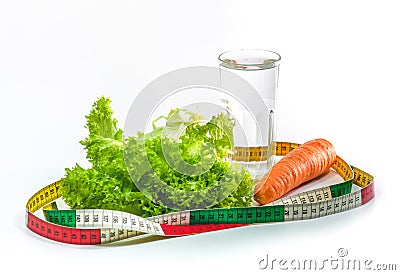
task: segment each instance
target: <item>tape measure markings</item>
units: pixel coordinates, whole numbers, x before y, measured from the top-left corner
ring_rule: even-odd
[[[37,217],[32,213],[28,211],[27,227],[31,230],[39,235],[56,241],[73,244],[100,244],[101,229],[84,230],[57,225],[44,221]]]
[[[330,200],[343,194],[347,194],[351,192],[353,174],[350,166],[342,159],[339,156],[332,167],[346,180],[345,182],[304,192],[296,195],[286,197],[276,201],[269,205],[286,205],[284,204],[311,203],[317,201]],[[258,220],[253,220],[254,214],[250,211],[254,211],[252,207],[248,207],[236,213],[234,212],[236,208],[228,209],[222,209],[214,210],[216,209],[193,210],[190,211],[190,224],[219,223],[223,223],[236,222],[235,217],[240,216],[237,220],[240,223],[271,222],[280,221],[278,214],[274,215],[270,214],[273,212],[264,209],[265,213],[265,220],[261,219],[259,214],[257,214]],[[165,224],[171,224],[169,221],[171,215],[176,215],[176,213],[171,214],[166,214],[159,216],[159,219],[163,220]],[[263,206],[255,208],[259,211],[263,211]],[[223,213],[225,212],[231,212],[229,213]],[[248,217],[245,219],[242,217]]]
[[[214,224],[190,225],[182,225],[172,226],[164,224],[161,225],[162,228],[166,236],[179,236],[192,234],[196,234],[208,232],[233,228],[238,227],[246,226],[249,224]]]
[[[65,243],[74,244],[100,244],[113,242],[129,238],[137,237],[143,235],[144,233],[138,231],[122,229],[110,228],[103,228],[83,229],[67,227],[53,224],[49,222],[44,221],[32,214],[33,213],[27,212],[28,220],[28,228],[39,235],[57,241]]]
[[[29,200],[26,206],[26,208],[28,211],[33,213],[45,205],[55,200],[61,196],[59,192],[60,181],[57,181],[43,188],[34,194]]]
[[[246,147],[236,146],[234,149],[234,154],[231,155],[231,159],[235,161],[241,161],[250,162],[259,161],[263,161],[267,160],[268,152],[268,146]],[[273,147],[272,154],[278,156],[284,156],[289,152],[300,146],[300,144],[287,142],[274,142],[271,146]]]
[[[145,227],[148,233],[155,235],[166,236],[177,236],[195,234],[244,226],[247,224],[218,224],[196,225],[183,225],[175,226],[159,224],[160,230],[158,233],[155,229],[154,233],[146,227],[143,226],[140,230],[141,231],[117,228],[74,228],[55,224],[43,220],[37,217],[31,212],[27,211],[27,227],[34,232],[46,238],[65,243],[74,244],[102,244],[109,243],[143,235],[146,233]],[[149,220],[145,222],[149,225]],[[88,214],[90,215],[94,212]]]
[[[349,165],[341,158],[337,157],[332,168],[343,178],[344,182],[285,197],[264,206],[223,209],[205,209],[180,211],[148,218],[144,218],[125,212],[113,210],[94,209],[58,210],[55,200],[61,196],[59,192],[60,181],[51,184],[36,192],[28,201],[26,207],[26,223],[28,228],[34,232],[49,239],[72,244],[100,244],[113,242],[129,238],[139,238],[147,234],[163,236],[178,236],[226,229],[260,223],[281,222],[316,218],[349,210],[360,206],[371,200],[375,195],[373,177],[360,169]],[[299,144],[284,142],[277,142],[274,147],[276,155],[284,155],[301,145]],[[240,156],[263,156],[266,147],[246,148],[237,148],[235,152],[241,152]],[[46,222],[33,214],[42,207]],[[360,189],[352,192],[352,186],[357,185]]]
[[[230,223],[243,223],[247,224],[251,223],[268,222],[282,221],[282,210],[278,208],[266,209],[264,205],[263,207],[249,208],[238,210],[234,208],[230,209],[218,209],[194,210],[190,211],[189,224]],[[301,208],[302,217],[298,219],[308,219],[321,216],[321,214],[315,216],[315,213],[324,213],[324,204],[319,203],[318,205],[311,204],[315,201],[324,199],[329,200],[333,197],[337,197],[343,193],[350,193],[349,185],[350,181],[328,187],[324,187],[316,190],[324,195],[317,196],[315,190],[312,190],[291,198],[284,201],[276,201],[276,205],[282,204],[283,205],[291,203],[295,204],[299,201],[303,204],[312,203],[306,208]],[[181,213],[174,213],[165,215],[161,217],[162,224],[177,225],[178,223],[178,216],[184,216],[183,220],[187,221],[188,211]],[[332,207],[331,204],[335,201],[331,201],[327,206],[327,214],[331,214],[331,210],[334,209],[333,213],[337,212],[337,203],[335,203],[336,207]],[[149,224],[147,230],[143,226],[138,228],[141,232],[152,233],[151,226]],[[347,205],[346,201],[341,201],[338,203],[342,204]],[[295,217],[299,210],[298,208],[293,215]],[[106,225],[102,224],[103,227],[112,227],[114,226]],[[119,217],[122,212],[115,211]],[[103,219],[109,220],[107,214]],[[83,220],[78,214],[77,216],[79,220]],[[119,220],[114,215],[114,220]],[[348,209],[340,209],[341,212]],[[136,218],[144,220],[143,218],[138,217]],[[155,219],[157,223],[161,221]],[[109,215],[113,216],[111,211]],[[124,214],[135,216],[130,214],[126,213]],[[119,224],[117,227],[121,227]]]

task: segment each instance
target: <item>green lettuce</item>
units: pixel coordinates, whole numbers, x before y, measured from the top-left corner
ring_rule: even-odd
[[[207,205],[224,208],[249,206],[251,202],[253,182],[248,171],[241,167],[233,165],[228,158],[233,148],[233,129],[235,122],[228,113],[218,113],[207,122],[199,115],[183,109],[174,109],[166,116],[161,117],[154,121],[152,132],[146,133],[138,132],[136,136],[123,137],[123,130],[117,127],[118,122],[113,116],[110,98],[100,97],[95,101],[90,112],[86,117],[89,134],[81,143],[85,148],[91,167],[86,170],[77,164],[73,167],[65,169],[66,173],[62,179],[60,188],[64,201],[73,209],[96,208],[126,211],[144,217],[154,216],[177,210],[165,205],[179,205],[181,210],[202,206],[207,199]],[[218,194],[204,193],[203,197],[200,192],[214,187]],[[161,120],[167,121],[163,126],[155,126]],[[184,174],[177,167],[187,169]],[[196,196],[187,191],[198,191]],[[162,185],[173,188],[174,192]],[[184,196],[178,196],[180,190]],[[140,191],[137,186],[143,187]]]

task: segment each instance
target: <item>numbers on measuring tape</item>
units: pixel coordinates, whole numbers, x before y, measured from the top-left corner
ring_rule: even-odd
[[[337,157],[332,168],[343,178],[344,182],[282,198],[265,206],[241,208],[188,210],[166,214],[145,219],[126,212],[98,209],[58,210],[55,200],[61,196],[59,189],[60,181],[55,182],[43,188],[34,194],[28,201],[26,205],[26,224],[29,229],[43,237],[62,242],[76,244],[93,244],[108,243],[130,238],[140,237],[144,234],[175,236],[200,233],[237,227],[249,224],[290,221],[312,219],[345,211],[361,206],[371,200],[375,194],[373,177],[360,169],[350,166],[341,158]],[[274,148],[276,155],[283,155],[298,147],[298,144],[288,143],[276,143]],[[249,156],[254,159],[263,155],[263,147],[242,149],[236,148],[237,152],[241,151],[243,156]],[[32,214],[42,207],[46,221]],[[352,190],[352,186],[356,186],[359,190]]]

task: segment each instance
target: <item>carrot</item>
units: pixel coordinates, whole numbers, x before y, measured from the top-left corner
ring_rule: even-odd
[[[332,144],[327,140],[319,138],[306,142],[290,152],[275,164],[270,170],[257,184],[255,189],[254,200],[263,205],[271,202],[280,198],[290,191],[302,184],[315,178],[328,171],[333,164],[336,157],[336,153]]]

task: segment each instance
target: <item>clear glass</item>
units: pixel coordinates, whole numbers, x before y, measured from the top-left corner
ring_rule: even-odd
[[[249,83],[257,92],[264,102],[263,109],[251,110],[251,115],[242,108],[234,114],[241,120],[241,131],[246,133],[245,137],[239,133],[235,133],[234,140],[235,147],[242,151],[245,148],[250,151],[242,153],[253,156],[251,158],[235,160],[235,156],[231,159],[240,163],[249,171],[254,179],[259,179],[272,167],[276,159],[274,151],[274,145],[276,134],[276,118],[277,110],[276,106],[277,96],[279,65],[281,58],[279,54],[272,51],[256,49],[241,49],[225,52],[219,55],[220,87],[228,90],[229,84],[229,73],[234,73]],[[260,157],[253,157],[255,153]]]

